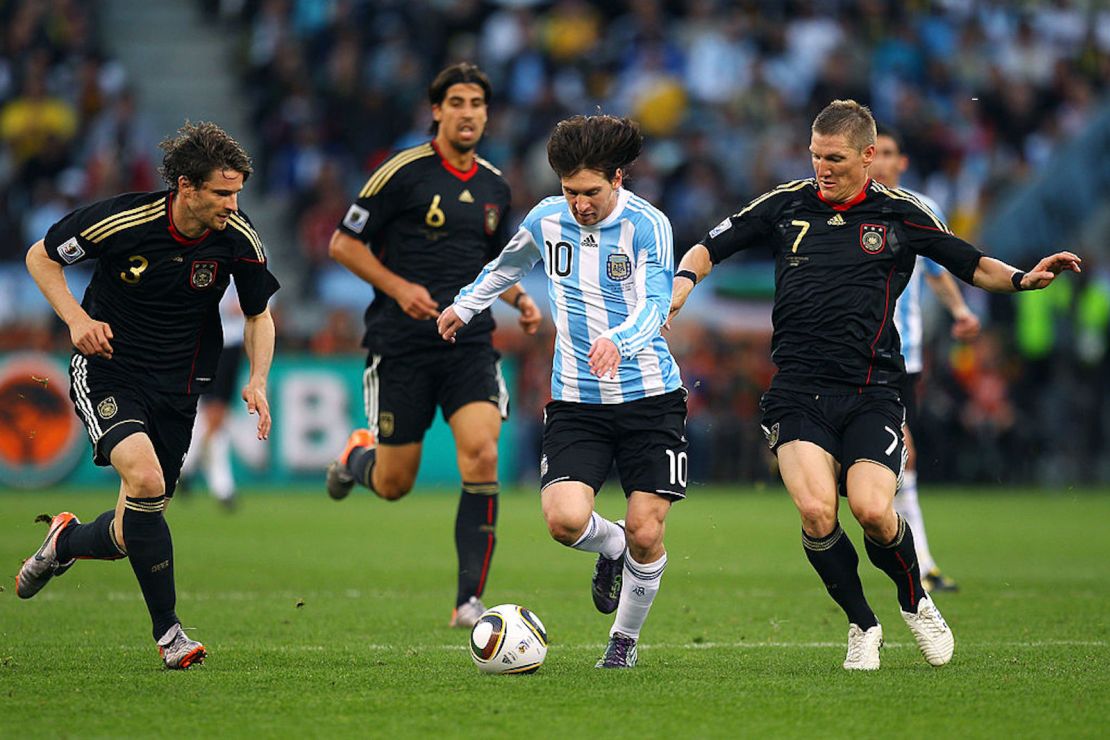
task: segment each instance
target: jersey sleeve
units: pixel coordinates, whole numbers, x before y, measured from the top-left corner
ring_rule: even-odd
[[[76,209],[51,226],[43,240],[47,255],[64,266],[98,258],[112,242],[113,236],[131,226],[161,217],[165,210],[165,198],[149,197],[156,194],[125,194]]]
[[[979,249],[952,234],[944,223],[930,209],[911,202],[903,214],[904,232],[908,238],[910,248],[915,252],[934,261],[968,284],[973,284],[973,275],[983,254]]]
[[[601,335],[613,341],[623,359],[632,359],[657,336],[669,313],[673,282],[673,234],[670,222],[661,212],[645,213],[646,218],[636,230],[634,241],[636,260],[633,276],[637,291],[637,300],[627,319]]]
[[[381,230],[398,212],[402,208],[404,191],[405,168],[397,169],[394,161],[400,153],[382,163],[370,176],[359,193],[355,202],[351,204],[337,228],[340,232],[370,245],[373,235]]]
[[[456,314],[464,323],[468,323],[474,316],[492,305],[500,294],[524,277],[542,257],[541,251],[529,229],[522,225],[498,256],[484,267],[475,280],[460,290],[453,303]]]
[[[261,239],[244,213],[240,211],[231,217],[228,227],[231,231],[236,245],[232,271],[240,307],[244,315],[248,317],[259,315],[265,311],[272,295],[279,289],[280,285],[276,278],[268,269],[268,262]]]
[[[700,242],[708,249],[712,261],[715,265],[737,252],[766,242],[773,232],[771,219],[774,199],[764,195],[749,203],[745,208],[722,221],[708,232]]]

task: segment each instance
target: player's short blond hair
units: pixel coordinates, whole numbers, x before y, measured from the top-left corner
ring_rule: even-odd
[[[861,152],[876,141],[876,125],[874,117],[868,107],[850,99],[844,100],[839,99],[831,102],[817,115],[812,125],[813,133],[827,136],[832,135],[844,135],[849,144]]]

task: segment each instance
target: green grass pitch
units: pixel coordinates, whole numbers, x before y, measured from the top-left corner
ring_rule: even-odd
[[[668,517],[668,571],[641,640],[640,665],[630,672],[595,671],[611,619],[594,611],[587,591],[594,557],[561,547],[548,539],[534,490],[503,494],[497,553],[485,601],[523,603],[542,617],[552,638],[546,665],[534,676],[480,676],[465,651],[468,635],[446,628],[454,594],[453,495],[421,491],[394,505],[356,494],[337,504],[318,491],[246,492],[240,512],[228,516],[201,494],[175,503],[169,513],[175,541],[179,616],[211,653],[206,665],[184,672],[164,671],[149,635],[149,621],[127,562],[82,562],[28,603],[16,599],[12,577],[46,532],[34,515],[69,509],[88,521],[115,501],[112,491],[0,492],[0,561],[5,567],[0,603],[0,737],[182,736],[333,737],[363,736],[720,737],[1103,737],[1110,703],[1110,536],[1110,494],[1097,491],[922,490],[933,550],[963,590],[936,600],[957,635],[956,655],[949,666],[934,670],[923,661],[898,613],[893,585],[865,560],[858,526],[845,514],[845,526],[860,552],[865,586],[888,639],[880,672],[859,675],[841,670],[847,626],[800,551],[798,520],[784,491],[695,487]],[[611,485],[599,498],[600,511],[616,518],[624,500]]]

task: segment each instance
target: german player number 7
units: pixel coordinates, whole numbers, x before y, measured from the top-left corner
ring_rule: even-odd
[[[800,244],[810,227],[810,223],[808,221],[798,220],[792,220],[790,225],[800,227],[800,230],[792,246],[792,253],[796,253]]]

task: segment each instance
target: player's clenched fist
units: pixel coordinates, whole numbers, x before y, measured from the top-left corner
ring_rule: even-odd
[[[113,351],[110,341],[114,336],[110,326],[104,322],[95,320],[87,316],[74,322],[70,327],[71,341],[74,347],[82,354],[86,356],[94,355],[107,359],[111,359]]]

